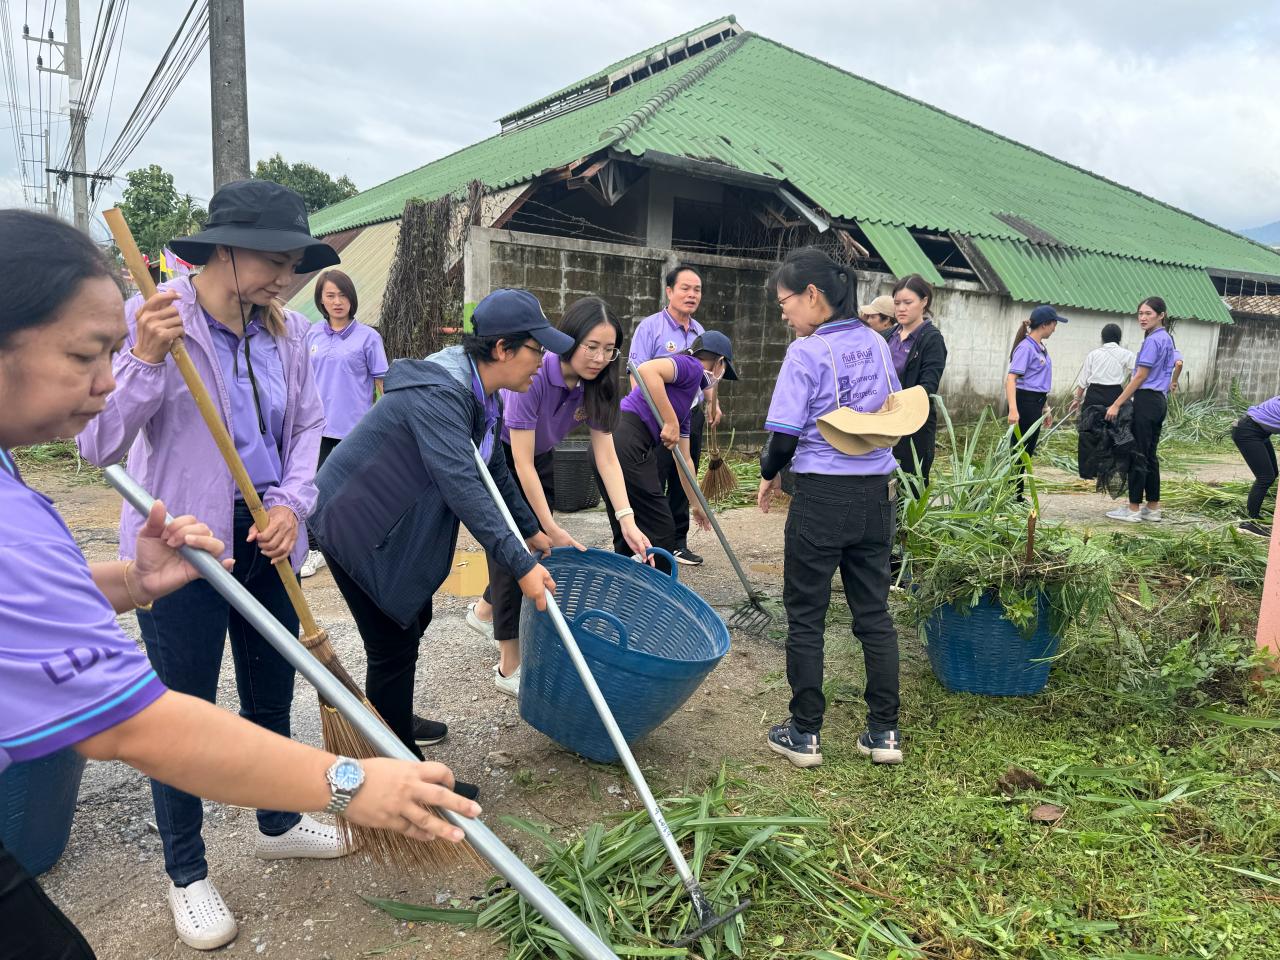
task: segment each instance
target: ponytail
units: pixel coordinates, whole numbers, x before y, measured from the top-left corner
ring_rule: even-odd
[[[1029,335],[1030,324],[1029,320],[1024,319],[1020,324],[1014,340],[1010,355],[1011,360],[1018,346]]]

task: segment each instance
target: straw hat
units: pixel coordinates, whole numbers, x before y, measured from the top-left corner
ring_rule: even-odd
[[[930,410],[929,396],[922,386],[914,386],[905,390],[890,393],[884,405],[877,412],[863,413],[848,407],[840,407],[818,418],[818,429],[828,444],[843,453],[855,456],[867,454],[877,449],[892,447],[903,437],[913,434],[923,426]]]

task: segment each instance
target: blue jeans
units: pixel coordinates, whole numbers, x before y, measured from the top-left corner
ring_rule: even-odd
[[[288,738],[295,669],[204,581],[196,581],[155,602],[151,611],[136,612],[149,658],[160,680],[170,689],[215,703],[225,639],[229,633],[242,717]],[[157,824],[163,845],[166,871],[175,885],[182,887],[206,878],[208,872],[201,830],[203,815],[201,799],[152,779],[151,783]],[[255,544],[244,542],[253,521],[246,505],[237,500],[234,521],[234,575],[290,633],[298,633],[299,622],[278,573]],[[259,810],[258,828],[267,835],[283,834],[301,820],[297,813]]]

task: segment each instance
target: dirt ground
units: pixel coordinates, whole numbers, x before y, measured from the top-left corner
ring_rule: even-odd
[[[463,906],[495,885],[488,866],[465,863],[441,873],[414,875],[351,858],[326,862],[256,860],[251,847],[256,825],[252,811],[207,803],[204,829],[211,875],[238,919],[241,935],[219,954],[230,957],[339,958],[378,956],[496,959],[506,954],[485,932],[398,922],[365,904],[359,896],[391,897],[422,904]],[[415,707],[419,714],[448,722],[450,737],[429,753],[480,787],[485,822],[518,854],[533,864],[538,845],[502,820],[504,815],[524,817],[572,835],[611,813],[636,809],[639,802],[620,768],[587,763],[522,723],[515,701],[496,693],[490,672],[496,653],[463,622],[469,599],[440,595],[421,651]],[[147,779],[120,763],[90,763],[86,771],[68,849],[56,867],[40,879],[46,890],[82,929],[102,960],[197,956],[175,938],[166,899],[166,882]],[[785,716],[787,697],[780,641],[734,635],[732,650],[688,703],[635,750],[657,796],[701,789],[725,760],[792,776],[764,747],[766,725]],[[107,487],[78,480],[65,470],[27,470],[28,482],[53,498],[90,560],[115,557],[119,501]],[[721,523],[753,580],[766,594],[780,597],[783,511],[766,515],[744,509],[723,513]],[[318,620],[325,626],[342,661],[358,679],[364,677],[363,647],[327,570],[303,582]],[[681,578],[726,615],[741,599],[740,587],[712,534],[695,533],[690,545],[708,560],[702,568],[681,568]],[[1091,525],[1121,527],[1101,516],[1115,503],[1102,495],[1083,492],[1045,494],[1043,515]],[[295,738],[319,745],[320,731],[314,692],[299,681],[293,718]],[[565,526],[588,546],[608,547],[608,526],[602,511],[564,517]],[[1248,478],[1244,465],[1226,458],[1186,469],[1202,479]],[[917,639],[903,635],[904,679],[926,668]],[[238,708],[229,653],[218,694],[224,707]],[[850,656],[851,645],[832,644],[831,661]],[[136,639],[136,620],[125,615],[121,625]],[[477,549],[465,532],[459,549]],[[861,709],[861,704],[834,704],[833,709]],[[1198,522],[1198,518],[1172,516],[1170,522]]]

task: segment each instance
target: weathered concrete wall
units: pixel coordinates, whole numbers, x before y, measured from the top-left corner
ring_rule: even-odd
[[[1265,318],[1236,316],[1234,324],[1224,328],[1219,336],[1214,370],[1215,388],[1220,392],[1226,392],[1234,379],[1246,398],[1252,402],[1258,402],[1280,394],[1280,318]]]
[[[733,431],[737,445],[752,445],[762,441],[762,426],[777,373],[792,335],[764,288],[771,266],[755,260],[677,253],[670,250],[585,241],[476,227],[471,230],[466,256],[466,300],[474,302],[496,287],[519,285],[536,293],[550,318],[558,318],[570,303],[582,296],[600,295],[615,309],[627,331],[663,305],[663,272],[678,261],[693,263],[702,270],[704,294],[698,318],[707,328],[723,330],[733,340],[741,381],[722,385],[722,402],[727,418],[721,441]],[[990,403],[1001,407],[1009,353],[1019,322],[1035,307],[986,292],[977,284],[954,282],[937,291],[935,320],[948,343],[949,359],[941,390],[950,410],[968,413]],[[1058,328],[1048,345],[1055,369],[1054,394],[1068,395],[1087,353],[1100,343],[1101,328],[1110,321],[1122,325],[1124,346],[1137,351],[1142,334],[1132,316],[1063,308],[1071,322]],[[1208,386],[1219,342],[1219,325],[1183,320],[1172,331],[1186,362],[1182,384],[1197,394]],[[893,279],[882,274],[864,273],[858,275],[862,303],[891,290]],[[1275,354],[1270,365],[1275,378]]]

